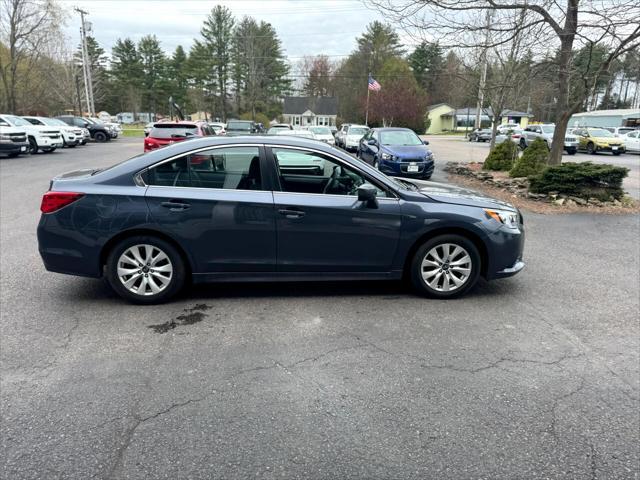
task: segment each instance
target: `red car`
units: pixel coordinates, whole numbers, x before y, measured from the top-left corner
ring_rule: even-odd
[[[202,137],[216,134],[205,122],[178,121],[180,122],[163,122],[155,123],[148,135],[144,140],[144,153],[168,145],[197,137]]]

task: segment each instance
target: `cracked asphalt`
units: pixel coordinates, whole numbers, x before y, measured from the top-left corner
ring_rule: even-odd
[[[53,175],[68,170],[109,164],[140,152],[140,139],[119,139],[115,143],[16,159],[0,159],[1,437],[2,442],[1,479],[202,479],[206,478],[397,479],[427,478],[476,479],[632,479],[640,477],[639,216],[540,215],[525,212],[527,268],[517,277],[479,285],[469,296],[452,302],[419,299],[399,283],[370,283],[213,285],[192,287],[172,304],[148,307],[127,305],[99,281],[46,273],[38,255],[35,235],[40,198]]]

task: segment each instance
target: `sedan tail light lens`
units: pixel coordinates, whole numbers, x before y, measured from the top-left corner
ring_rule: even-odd
[[[84,196],[84,193],[70,192],[55,192],[49,191],[43,195],[40,209],[42,213],[49,214],[47,213],[52,213],[78,200]]]

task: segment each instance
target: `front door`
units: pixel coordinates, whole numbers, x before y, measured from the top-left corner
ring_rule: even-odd
[[[364,174],[334,158],[313,150],[289,147],[270,147],[271,159],[277,167],[281,191],[274,191],[274,196],[278,242],[277,253],[279,271],[292,272],[387,272],[391,270],[400,234],[401,218],[399,200],[391,193],[378,186],[378,208],[372,208],[358,201],[356,190],[358,186],[367,181],[372,182]]]
[[[148,186],[146,198],[152,217],[156,224],[179,242],[191,257],[196,273],[229,272],[262,272],[275,270],[276,260],[276,239],[273,197],[270,186],[266,186],[263,175],[264,151],[262,147],[253,145],[213,148],[188,154],[157,165],[149,169],[144,176]]]

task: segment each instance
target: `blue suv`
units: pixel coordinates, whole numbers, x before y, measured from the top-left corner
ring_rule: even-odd
[[[358,157],[387,175],[428,179],[432,176],[434,168],[434,159],[431,151],[427,146],[429,141],[422,141],[412,130],[405,128],[373,128],[361,140],[357,152]]]

